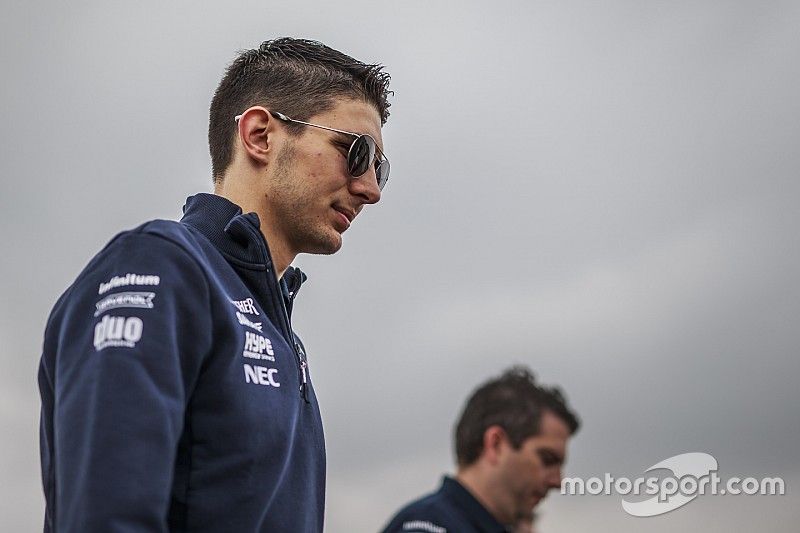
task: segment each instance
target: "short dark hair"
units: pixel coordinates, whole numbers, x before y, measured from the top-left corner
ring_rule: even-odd
[[[220,181],[232,160],[235,128],[234,116],[255,105],[261,105],[300,120],[305,120],[316,114],[327,111],[333,107],[335,98],[343,97],[363,100],[375,106],[384,125],[389,116],[388,89],[390,77],[379,64],[366,64],[316,41],[291,38],[281,38],[265,41],[256,49],[242,51],[228,68],[215,93],[210,106],[209,144],[214,182]],[[289,130],[297,134],[298,127]]]
[[[525,367],[515,365],[498,377],[490,380],[477,388],[468,400],[456,425],[455,432],[455,450],[458,465],[464,467],[473,463],[481,456],[485,431],[492,426],[500,426],[506,432],[513,447],[517,450],[527,438],[538,435],[540,431],[541,416],[544,411],[550,411],[564,421],[573,435],[578,429],[580,424],[576,414],[570,410],[562,393],[557,387],[546,387],[537,384],[533,373]]]

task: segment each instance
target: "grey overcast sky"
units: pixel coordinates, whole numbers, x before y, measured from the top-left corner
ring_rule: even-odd
[[[384,63],[393,77],[394,99],[384,137],[393,171],[382,202],[365,210],[337,255],[297,259],[310,278],[296,304],[295,325],[307,344],[326,429],[329,464],[327,532],[375,532],[401,504],[435,487],[444,472],[452,472],[451,429],[464,399],[477,384],[514,363],[528,364],[544,382],[560,384],[585,423],[571,445],[566,474],[640,477],[649,466],[681,452],[706,452],[718,459],[721,478],[782,476],[788,487],[784,496],[704,496],[664,516],[637,519],[622,512],[619,496],[551,496],[541,507],[540,532],[605,531],[796,531],[800,515],[800,386],[800,309],[798,217],[800,154],[800,3],[789,1],[717,1],[387,2],[344,0],[337,2],[31,2],[4,0],[0,28],[2,139],[0,214],[4,249],[0,277],[7,305],[0,306],[0,531],[34,531],[41,527],[43,505],[38,466],[38,394],[35,381],[44,323],[54,301],[87,262],[116,233],[152,218],[178,218],[185,196],[212,188],[206,142],[207,109],[213,90],[236,51],[284,35],[317,39],[363,60]]]

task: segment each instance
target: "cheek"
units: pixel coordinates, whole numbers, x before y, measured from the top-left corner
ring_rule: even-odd
[[[529,485],[537,485],[541,483],[545,476],[545,470],[539,461],[535,459],[529,459],[524,465],[520,465],[520,471],[525,472],[526,477]]]
[[[509,473],[515,480],[515,484],[518,489],[523,489],[527,491],[531,486],[537,484],[542,476],[542,472],[540,466],[533,460],[527,457],[519,457],[513,464],[509,464]]]
[[[306,175],[310,178],[318,178],[324,168],[322,153],[318,152],[311,155],[308,160],[306,167]]]
[[[343,165],[337,156],[331,156],[331,154],[327,154],[320,152],[314,154],[311,158],[307,170],[307,174],[309,178],[313,180],[313,184],[322,188],[323,184],[329,187],[339,188],[340,182],[346,183],[346,176],[342,175],[343,169]]]

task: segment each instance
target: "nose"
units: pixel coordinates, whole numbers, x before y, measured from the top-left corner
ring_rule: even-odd
[[[562,473],[560,468],[556,468],[551,471],[547,479],[548,487],[553,488],[560,488],[562,480]]]
[[[360,176],[350,179],[349,185],[349,189],[352,194],[362,199],[363,203],[368,204],[375,204],[381,199],[381,192],[378,186],[376,172],[374,166],[365,173]]]

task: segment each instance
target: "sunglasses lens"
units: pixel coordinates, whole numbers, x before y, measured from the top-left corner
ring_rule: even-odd
[[[382,190],[388,180],[390,166],[388,160],[384,159],[380,160],[376,160],[376,144],[373,138],[368,135],[360,135],[353,143],[350,148],[348,155],[348,170],[351,176],[358,177],[366,173],[370,165],[374,162],[376,176],[378,187]]]
[[[362,176],[368,169],[374,158],[376,149],[374,140],[370,136],[364,135],[360,135],[353,143],[348,154],[348,167],[349,173],[354,177]]]
[[[390,166],[389,161],[385,159],[376,165],[376,170],[377,184],[382,191],[388,181]]]

